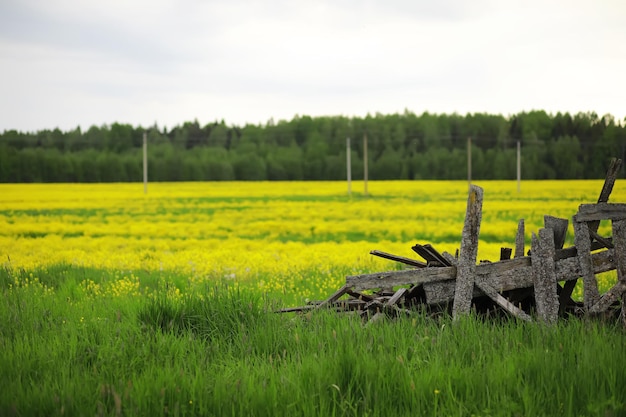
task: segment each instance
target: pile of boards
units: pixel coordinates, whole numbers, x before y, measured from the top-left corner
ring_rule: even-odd
[[[561,317],[572,315],[589,315],[618,318],[626,326],[626,204],[608,202],[622,161],[615,158],[611,163],[597,203],[581,204],[572,219],[575,233],[575,246],[564,248],[569,220],[546,215],[543,228],[532,234],[531,249],[525,253],[524,220],[519,220],[514,248],[502,248],[500,261],[476,261],[482,211],[483,189],[474,185],[470,186],[460,248],[454,256],[445,252],[441,253],[429,244],[416,244],[411,249],[424,260],[411,259],[375,250],[370,254],[403,263],[406,269],[346,277],[345,284],[328,298],[299,307],[282,309],[281,312],[301,312],[325,308],[361,316],[365,320],[374,321],[386,316],[395,316],[424,311],[435,314],[451,314],[455,318],[474,310],[480,313],[511,315],[520,319],[531,321],[537,319],[547,323],[554,323]],[[605,294],[600,294],[596,274],[617,270],[617,281]],[[576,302],[570,297],[579,278],[583,280],[583,302]],[[598,234],[599,223],[604,220],[611,222],[612,236],[604,237]]]

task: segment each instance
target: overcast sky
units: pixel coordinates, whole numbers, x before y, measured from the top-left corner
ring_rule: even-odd
[[[59,127],[64,130],[121,122],[139,126],[171,127],[196,119],[203,125],[223,118],[228,125],[265,124],[270,118],[290,120],[296,115],[334,115],[357,116],[403,112],[465,113],[486,112],[507,115],[539,108],[551,113],[593,111],[601,115],[609,113],[622,121],[626,115],[626,0],[538,0],[518,1],[496,0],[265,0],[104,0],[0,0],[0,131],[11,129],[30,131]]]

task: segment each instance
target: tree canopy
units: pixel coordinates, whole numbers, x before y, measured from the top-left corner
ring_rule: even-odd
[[[594,113],[558,113],[554,115],[541,111],[524,112],[509,116],[479,113],[466,115],[425,113],[418,115],[407,111],[399,114],[377,114],[350,118],[342,116],[315,117],[295,116],[292,120],[270,121],[264,125],[229,126],[223,121],[200,125],[197,120],[184,123],[169,130],[158,126],[144,127],[115,123],[103,126],[93,126],[84,132],[79,128],[65,132],[58,129],[33,132],[4,131],[0,136],[0,182],[121,182],[142,180],[142,147],[144,131],[148,139],[149,177],[151,181],[239,180],[338,180],[346,177],[346,138],[351,137],[352,178],[363,178],[364,138],[367,138],[369,179],[462,179],[466,177],[467,142],[471,138],[473,179],[515,179],[517,142],[522,150],[522,172],[525,179],[578,179],[603,177],[611,157],[626,157],[626,127],[609,115],[601,117]]]

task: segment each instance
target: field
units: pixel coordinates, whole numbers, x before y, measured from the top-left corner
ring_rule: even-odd
[[[353,196],[348,196],[345,182],[154,183],[144,196],[142,184],[0,184],[0,382],[0,415],[361,415],[626,415],[624,331],[610,323],[569,320],[552,328],[513,321],[483,322],[474,317],[459,322],[418,316],[364,328],[356,320],[323,313],[301,317],[273,314],[275,309],[325,298],[341,285],[347,275],[401,268],[398,264],[368,255],[373,248],[412,258],[411,245],[428,243],[453,254],[459,245],[467,197],[467,182],[370,181],[368,198],[362,194],[362,183],[352,183]],[[581,203],[596,202],[603,181],[525,181],[519,194],[515,182],[475,182],[485,189],[478,259],[498,260],[501,246],[513,247],[518,219],[525,218],[527,248],[532,234],[542,227],[544,213],[570,219]],[[610,201],[626,202],[626,187],[618,180]],[[610,273],[602,276],[599,283],[606,289],[616,278]],[[599,234],[610,235],[610,225],[602,223]],[[573,244],[572,226],[566,244]]]

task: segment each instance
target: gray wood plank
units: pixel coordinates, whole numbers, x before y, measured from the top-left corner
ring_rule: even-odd
[[[472,296],[474,287],[474,276],[476,268],[476,260],[478,248],[478,243],[482,213],[483,189],[477,186],[471,185],[469,193],[464,226],[462,234],[460,251],[457,270],[455,294],[452,314],[454,319],[463,314],[467,314],[470,312]]]
[[[621,203],[617,204],[613,203],[599,203],[595,204],[580,204],[578,213],[574,217],[574,221],[581,222],[590,222],[604,220],[617,220],[626,219],[626,204]]]
[[[533,233],[531,255],[532,262],[533,280],[537,313],[543,321],[550,324],[555,324],[558,318],[559,302],[557,292],[556,274],[555,265],[555,251],[554,230],[547,228],[543,228],[539,230],[539,237]]]
[[[577,249],[577,255],[580,267],[580,275],[583,279],[584,290],[584,305],[587,310],[599,301],[599,294],[597,282],[594,271],[592,260],[590,236],[588,226],[586,222],[574,221],[575,237],[575,245]]]
[[[484,277],[478,277],[475,282],[479,289],[483,291],[487,296],[511,314],[523,320],[528,321],[532,321],[531,317],[525,312],[510,302],[500,294],[489,283]]]

